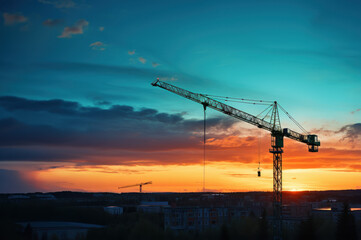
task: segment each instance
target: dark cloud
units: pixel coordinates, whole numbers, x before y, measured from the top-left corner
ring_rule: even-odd
[[[12,118],[0,119],[0,133],[2,137],[0,140],[0,146],[51,146],[84,147],[106,149],[121,149],[150,151],[155,150],[162,150],[172,148],[189,148],[191,143],[197,145],[197,142],[188,139],[190,133],[186,134],[182,137],[180,132],[156,125],[167,124],[172,124],[169,117],[153,117],[145,115],[144,120],[140,120],[138,115],[134,115],[134,118],[129,117],[122,119],[120,123],[112,129],[105,126],[107,121],[98,121],[99,127],[94,129],[94,125],[90,126],[84,130],[80,129],[63,127],[55,127],[48,125],[35,125],[23,123]],[[159,131],[153,129],[159,127]],[[146,120],[146,118],[151,119],[153,120]]]
[[[98,107],[85,107],[76,102],[62,100],[58,99],[52,100],[28,100],[28,99],[10,96],[0,97],[0,106],[10,112],[17,111],[49,112],[50,113],[73,117],[80,117],[92,119],[99,119],[103,120],[110,119],[117,119],[126,118],[157,121],[164,123],[176,123],[184,119],[179,114],[158,113],[158,111],[154,109],[143,108],[137,111],[133,107],[125,105],[113,105],[106,109]]]
[[[72,149],[61,148],[43,147],[36,147],[33,146],[29,147],[0,147],[0,161],[34,161],[38,162],[61,161],[73,161],[86,155],[85,150],[80,149],[75,151]]]
[[[0,121],[0,161],[65,162],[80,166],[113,165],[168,165],[179,164],[183,165],[200,164],[202,161],[203,119],[187,119],[184,114],[171,114],[157,111],[156,109],[144,108],[137,109],[131,106],[121,105],[113,105],[108,102],[106,108],[89,106],[85,106],[77,102],[62,100],[33,100],[10,96],[0,98],[0,109],[2,117]],[[257,147],[257,141],[250,129],[235,128],[234,124],[238,121],[228,117],[209,118],[207,122],[207,162],[223,162],[256,163],[258,159],[254,152]],[[317,156],[307,152],[306,146],[300,148],[300,143],[286,142],[288,159],[286,164],[289,169],[298,168],[338,167],[348,161],[348,165],[359,160],[360,150],[322,148]],[[355,139],[360,137],[360,123],[344,126],[340,131],[350,138]],[[263,163],[272,164],[271,155],[264,153]],[[268,149],[268,143],[264,139],[262,149]]]
[[[5,137],[0,140],[0,146],[13,146],[36,145],[55,145],[70,141],[74,139],[73,132],[66,132],[48,125],[30,125],[20,122],[15,119],[11,118],[7,118],[3,119],[0,119],[0,133]]]
[[[203,120],[186,119],[180,114],[159,113],[156,109],[142,108],[137,110],[130,106],[122,105],[111,105],[107,108],[93,107],[86,107],[76,102],[61,100],[31,100],[23,98],[7,96],[9,97],[0,97],[0,108],[9,116],[0,120],[0,147],[0,160],[7,161],[15,160],[38,161],[55,161],[61,159],[65,161],[80,162],[86,158],[88,163],[93,156],[108,156],[103,151],[108,150],[117,151],[115,156],[120,162],[129,161],[129,151],[138,152],[150,152],[179,150],[183,149],[189,151],[199,148],[201,141],[198,133],[203,129]],[[209,118],[208,125],[210,130],[209,136],[217,134],[217,129],[228,128],[234,124],[234,120],[223,118]],[[124,153],[119,151],[127,151],[123,158]],[[31,122],[30,118],[37,119]],[[148,155],[145,159],[149,159]]]
[[[338,132],[344,133],[345,135],[344,139],[347,139],[353,142],[354,140],[361,139],[361,123],[357,123],[353,124],[347,125],[341,128]]]
[[[74,114],[81,107],[78,103],[69,101],[65,101],[57,99],[58,100],[46,100],[44,101],[30,100],[22,98],[10,96],[0,97],[0,106],[5,109],[9,111],[15,111],[19,110],[30,111],[45,111],[53,113],[62,114]]]

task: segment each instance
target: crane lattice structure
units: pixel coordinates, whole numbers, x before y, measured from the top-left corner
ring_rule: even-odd
[[[203,105],[204,109],[208,107],[235,118],[271,132],[271,149],[268,151],[273,154],[273,219],[273,235],[275,240],[279,240],[282,239],[282,167],[283,139],[286,137],[308,145],[309,152],[318,152],[318,148],[320,145],[317,135],[310,134],[275,101],[270,104],[265,101],[260,100],[259,103],[269,105],[265,110],[272,113],[269,122],[265,120],[268,113],[263,118],[250,114],[235,108],[210,97],[212,95],[207,95],[188,91],[157,79],[151,85],[159,87],[198,103]],[[282,129],[280,121],[278,107],[287,114],[286,115],[306,134],[302,134],[287,128]],[[238,99],[246,102],[251,104],[253,100],[247,99]],[[226,98],[226,101],[232,101],[232,98]],[[215,98],[221,98],[218,96],[212,96]]]
[[[139,186],[139,190],[140,194],[142,191],[142,187],[143,185],[152,184],[152,181],[148,181],[150,182],[147,182],[136,184],[124,186],[118,187],[118,189],[131,187],[138,186]]]

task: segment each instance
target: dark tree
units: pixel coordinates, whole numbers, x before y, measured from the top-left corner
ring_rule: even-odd
[[[337,228],[336,237],[339,240],[357,240],[356,226],[354,217],[351,213],[351,211],[348,203],[344,203],[343,211],[342,212],[339,216]]]

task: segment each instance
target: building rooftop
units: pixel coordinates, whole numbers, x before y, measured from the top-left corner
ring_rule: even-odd
[[[21,226],[26,227],[29,223],[32,228],[45,228],[62,229],[67,228],[65,229],[75,228],[79,229],[80,228],[86,229],[93,228],[101,228],[105,226],[100,225],[83,223],[75,222],[63,222],[43,221],[30,221],[28,222],[19,222],[18,224],[23,225]]]

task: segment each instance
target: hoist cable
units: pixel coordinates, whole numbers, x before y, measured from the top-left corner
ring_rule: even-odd
[[[295,123],[304,133],[309,134],[308,131],[303,128],[300,123],[299,123],[285,110],[282,106],[278,104],[281,110]]]
[[[203,94],[205,96],[215,97],[219,98],[230,99],[236,100],[249,101],[258,102],[273,103],[273,101],[266,100],[262,100],[248,99],[243,98],[229,97],[221,96],[217,95]]]
[[[206,107],[207,106],[203,105],[204,109],[204,136],[203,141],[204,145],[203,148],[203,192],[205,192],[205,174],[206,158]]]
[[[273,103],[271,106],[272,106],[267,113],[262,119],[263,121],[273,109],[273,105],[274,107]]]
[[[272,104],[270,105],[260,113],[256,116],[257,118],[261,116],[263,112],[264,113],[266,111],[268,111],[266,110],[274,105]]]
[[[268,107],[269,103],[263,102],[255,102],[243,101],[239,100],[225,99],[217,97],[213,97],[213,99],[220,101],[231,102],[241,103],[245,104],[258,105],[267,105]]]

